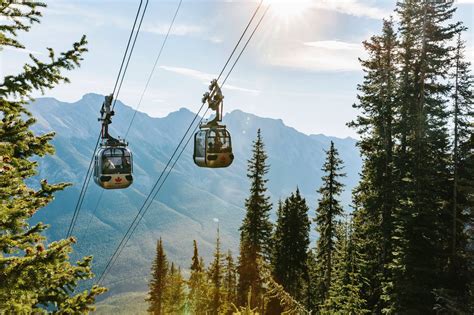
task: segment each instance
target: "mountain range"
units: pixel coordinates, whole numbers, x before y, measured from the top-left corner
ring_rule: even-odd
[[[214,248],[217,226],[219,224],[222,246],[238,255],[239,227],[245,214],[244,202],[249,190],[249,181],[246,175],[247,161],[251,156],[252,141],[256,138],[257,129],[261,129],[270,167],[268,175],[268,194],[274,204],[286,197],[298,187],[310,207],[309,217],[314,217],[318,197],[316,191],[321,184],[322,167],[330,141],[334,142],[344,163],[346,176],[342,181],[346,186],[341,200],[349,212],[351,191],[358,182],[362,161],[356,146],[356,140],[351,138],[342,139],[323,135],[307,135],[285,125],[282,120],[259,117],[236,109],[225,115],[223,121],[231,133],[235,159],[232,165],[225,169],[206,169],[195,166],[192,160],[192,142],[187,148],[104,283],[111,289],[108,294],[145,291],[158,237],[162,239],[169,259],[182,267],[185,273],[191,262],[193,239],[197,240],[200,253],[208,263]],[[84,200],[73,235],[78,239],[73,256],[74,260],[85,255],[94,255],[94,272],[100,273],[149,192],[195,114],[184,107],[162,118],[154,118],[138,111],[127,138],[134,157],[134,184],[126,190],[105,190],[100,201],[101,189],[91,181]],[[65,237],[93,151],[100,127],[97,119],[104,96],[95,94],[86,94],[77,102],[67,103],[51,98],[39,98],[30,104],[29,109],[37,119],[34,129],[36,133],[57,132],[53,141],[57,154],[39,159],[38,178],[47,178],[49,182],[69,182],[74,185],[57,194],[54,201],[34,217],[32,221],[41,221],[52,225],[47,234],[50,241]],[[110,131],[113,136],[123,136],[135,111],[118,100]],[[311,236],[313,241],[317,236],[312,226]],[[271,216],[275,220],[275,206]]]

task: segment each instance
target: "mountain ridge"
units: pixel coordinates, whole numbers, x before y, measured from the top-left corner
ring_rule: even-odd
[[[229,168],[216,170],[197,168],[192,161],[192,144],[189,145],[126,248],[105,283],[113,283],[124,277],[136,277],[137,281],[127,281],[112,286],[111,294],[146,289],[145,279],[149,272],[157,238],[162,236],[169,258],[186,269],[190,261],[193,239],[197,239],[201,254],[208,260],[212,255],[217,218],[219,222],[223,247],[232,249],[235,255],[238,249],[238,228],[244,215],[244,201],[248,193],[248,181],[246,177],[247,161],[250,157],[252,144],[257,128],[261,128],[270,166],[268,192],[273,204],[299,187],[310,208],[310,217],[314,217],[317,198],[315,191],[320,186],[321,168],[325,157],[324,152],[332,139],[341,152],[341,157],[345,160],[348,176],[345,180],[347,187],[342,199],[347,210],[350,202],[350,190],[357,184],[361,161],[355,146],[356,140],[305,134],[284,124],[283,119],[263,118],[237,109],[224,116],[223,122],[232,133],[235,161]],[[127,139],[134,154],[135,172],[135,183],[126,191],[104,191],[101,203],[97,204],[101,190],[92,183],[88,189],[74,234],[79,239],[74,258],[90,254],[95,256],[94,272],[99,273],[142,203],[188,125],[195,114],[183,107],[163,117],[156,118],[138,111]],[[34,128],[36,132],[57,132],[54,142],[58,154],[40,160],[39,177],[46,177],[50,182],[67,181],[75,185],[57,194],[56,200],[33,218],[53,225],[47,235],[52,240],[63,237],[72,215],[99,131],[98,115],[104,96],[90,93],[73,103],[67,103],[51,98],[39,98],[29,108],[38,121]],[[129,125],[133,109],[117,100],[116,111],[110,130],[113,136],[123,135]],[[316,235],[312,228],[312,239]],[[272,209],[272,219],[276,215]]]

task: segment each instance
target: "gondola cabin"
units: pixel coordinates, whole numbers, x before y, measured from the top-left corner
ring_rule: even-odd
[[[211,127],[201,127],[199,131],[195,135],[194,148],[194,152],[193,156],[195,164],[201,167],[218,168],[228,167],[233,162],[234,156],[232,152],[231,138],[230,133],[226,130],[225,126],[215,126]]]
[[[133,163],[131,151],[123,146],[104,146],[100,148],[95,157],[94,172],[94,181],[100,186],[105,189],[121,189],[129,187],[133,181],[132,170],[133,172]]]

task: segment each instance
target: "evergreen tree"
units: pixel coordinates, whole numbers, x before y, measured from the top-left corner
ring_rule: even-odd
[[[237,273],[236,268],[232,254],[230,250],[229,250],[225,258],[224,274],[223,279],[223,290],[225,294],[223,304],[221,308],[221,313],[226,314],[232,314],[233,309],[233,305],[237,305]]]
[[[221,307],[223,301],[222,297],[223,293],[223,286],[222,282],[223,274],[223,267],[222,256],[220,248],[220,244],[219,227],[217,231],[216,246],[214,254],[214,259],[209,268],[208,275],[211,285],[211,293],[210,304],[208,308],[210,310],[210,314],[218,314]]]
[[[450,87],[446,79],[451,65],[450,54],[454,48],[448,44],[459,30],[459,23],[449,23],[455,10],[452,6],[453,1],[421,1],[407,0],[398,3],[398,13],[400,17],[400,80],[398,96],[400,119],[397,129],[397,136],[400,144],[396,149],[394,161],[398,179],[397,204],[393,212],[392,261],[388,266],[392,279],[384,286],[386,303],[384,312],[403,313],[413,312],[424,313],[431,313],[435,303],[433,291],[444,286],[445,279],[442,266],[445,250],[446,228],[444,223],[451,212],[447,205],[451,199],[449,160],[449,144],[447,127],[449,114],[446,108]]]
[[[469,237],[467,227],[472,226],[470,220],[470,212],[474,205],[473,195],[474,191],[474,175],[473,152],[474,145],[472,136],[473,132],[473,85],[474,79],[469,69],[470,63],[465,61],[464,53],[465,45],[459,33],[456,48],[454,55],[454,67],[452,75],[454,83],[452,96],[453,102],[453,137],[452,170],[453,186],[451,208],[451,216],[446,215],[446,231],[451,238],[447,238],[445,261],[442,265],[447,266],[446,283],[442,290],[437,290],[437,304],[436,309],[443,312],[466,313],[471,313],[469,306],[474,307],[470,302],[473,298],[470,288],[470,284],[474,279],[472,262],[474,258],[469,249]]]
[[[168,262],[164,251],[161,236],[157,243],[156,256],[154,262],[152,266],[152,279],[150,280],[148,297],[146,300],[149,304],[148,312],[157,315],[165,314],[165,292],[167,288],[168,278]]]
[[[317,267],[318,279],[317,281],[318,303],[322,303],[329,297],[329,289],[332,281],[333,259],[335,246],[336,229],[339,215],[340,216],[344,213],[338,199],[344,185],[340,182],[340,178],[346,175],[340,171],[343,169],[342,161],[338,156],[338,152],[331,140],[330,149],[326,152],[327,156],[322,169],[325,174],[322,178],[323,183],[321,188],[318,190],[320,197],[315,219],[316,225],[316,230],[319,235],[316,251],[317,257]]]
[[[207,307],[208,305],[208,293],[207,276],[204,270],[204,264],[203,260],[199,256],[197,243],[194,239],[193,244],[194,253],[192,259],[192,263],[190,268],[191,272],[190,277],[188,283],[188,299],[187,297],[189,311],[193,314],[202,314],[208,311]]]
[[[306,287],[308,283],[308,271],[307,266],[309,239],[310,222],[308,216],[308,207],[305,199],[301,197],[299,189],[283,202],[279,204],[277,223],[273,238],[273,253],[272,257],[273,275],[276,281],[282,285],[285,290],[295,299],[303,303],[306,302]]]
[[[92,257],[86,257],[73,266],[69,261],[69,255],[72,250],[71,245],[75,242],[74,238],[48,243],[42,234],[48,226],[40,222],[30,227],[29,221],[34,214],[53,200],[54,193],[65,188],[68,184],[50,184],[44,179],[39,182],[32,177],[37,174],[38,158],[55,152],[50,142],[55,133],[35,135],[30,128],[37,122],[26,106],[36,91],[43,92],[69,80],[61,73],[65,70],[71,70],[79,66],[87,42],[84,36],[80,41],[74,44],[71,50],[57,55],[48,47],[49,57],[43,61],[30,54],[31,63],[25,65],[18,75],[5,75],[0,86],[0,258],[0,313],[39,313],[43,312],[84,313],[92,310],[95,297],[106,290],[94,285],[89,291],[73,292],[80,280],[92,278],[91,265]],[[29,31],[32,25],[40,21],[42,8],[47,6],[40,1],[2,1],[0,5],[0,49],[10,46],[21,50],[25,48],[17,39],[18,32]]]
[[[173,262],[172,263],[165,281],[165,289],[163,299],[164,303],[164,314],[184,314],[186,301],[185,298],[186,297],[185,292],[184,280],[182,276],[180,268],[176,269]]]
[[[269,220],[269,214],[271,207],[268,196],[265,195],[267,189],[265,176],[268,172],[269,167],[266,163],[267,155],[266,155],[260,129],[258,129],[257,138],[253,144],[253,156],[248,162],[248,172],[247,177],[251,180],[250,195],[246,200],[245,205],[247,210],[246,215],[240,228],[240,254],[238,266],[239,281],[238,286],[238,292],[239,304],[242,305],[246,303],[248,294],[250,287],[252,292],[251,303],[251,307],[261,307],[262,303],[262,295],[261,280],[258,271],[256,261],[260,258],[268,259],[270,254],[270,243],[272,226]]]
[[[390,283],[387,265],[391,262],[393,225],[392,217],[396,201],[397,187],[393,160],[394,152],[395,131],[397,124],[397,79],[396,56],[397,40],[392,21],[384,20],[381,36],[372,36],[370,40],[364,42],[364,46],[369,56],[367,60],[361,60],[365,74],[363,83],[358,86],[359,93],[358,97],[359,103],[353,106],[362,112],[349,126],[356,128],[361,138],[358,143],[361,154],[364,158],[364,164],[359,185],[354,194],[354,198],[361,208],[356,213],[356,222],[361,223],[355,226],[359,251],[365,258],[359,267],[365,279],[363,288],[364,298],[368,303],[367,307],[376,312],[381,312],[382,307],[381,300],[383,283]]]
[[[359,280],[354,257],[354,248],[352,242],[350,225],[346,223],[339,223],[336,230],[337,235],[336,239],[333,266],[333,279],[330,286],[329,295],[322,308],[321,314],[332,314],[336,313],[345,314],[359,314],[370,313],[364,308],[365,302],[360,295],[362,284]]]
[[[306,291],[307,299],[306,308],[312,311],[313,314],[318,312],[318,305],[320,305],[318,288],[319,278],[317,259],[315,248],[308,250],[307,269],[308,267],[308,276],[307,293]]]

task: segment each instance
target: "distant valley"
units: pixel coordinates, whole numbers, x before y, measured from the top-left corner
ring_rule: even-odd
[[[264,118],[240,111],[234,111],[225,115],[224,121],[232,135],[235,160],[229,168],[216,170],[197,168],[192,161],[192,145],[188,147],[107,279],[104,284],[111,286],[111,294],[145,290],[157,239],[162,236],[169,259],[187,269],[190,263],[193,239],[197,240],[201,254],[209,260],[213,250],[218,219],[220,225],[223,247],[237,253],[241,220],[244,215],[244,201],[248,193],[248,181],[246,176],[247,160],[251,154],[251,145],[259,127],[262,131],[270,166],[268,189],[272,200],[275,204],[279,198],[284,198],[298,187],[305,197],[310,208],[309,216],[314,217],[317,198],[316,191],[320,186],[322,173],[321,169],[325,155],[324,151],[333,140],[345,164],[346,178],[342,181],[347,185],[342,201],[349,212],[351,190],[357,183],[362,161],[355,145],[356,141],[350,138],[341,139],[322,135],[306,135],[284,124],[282,120]],[[100,272],[143,202],[194,115],[191,111],[183,108],[163,118],[152,118],[142,112],[138,113],[127,139],[134,154],[135,183],[128,189],[119,191],[105,191],[101,201],[97,206],[100,189],[91,181],[77,224],[74,235],[78,238],[74,259],[88,254],[94,256],[94,271]],[[94,94],[88,94],[75,103],[64,103],[51,98],[39,98],[29,107],[38,121],[35,127],[35,132],[55,131],[56,155],[40,160],[39,176],[47,178],[49,182],[70,182],[75,185],[56,195],[56,200],[33,218],[51,224],[48,234],[50,240],[62,238],[66,234],[99,130],[97,119],[103,96]],[[111,131],[115,136],[124,134],[134,110],[118,101]],[[312,238],[317,237],[312,230]]]

